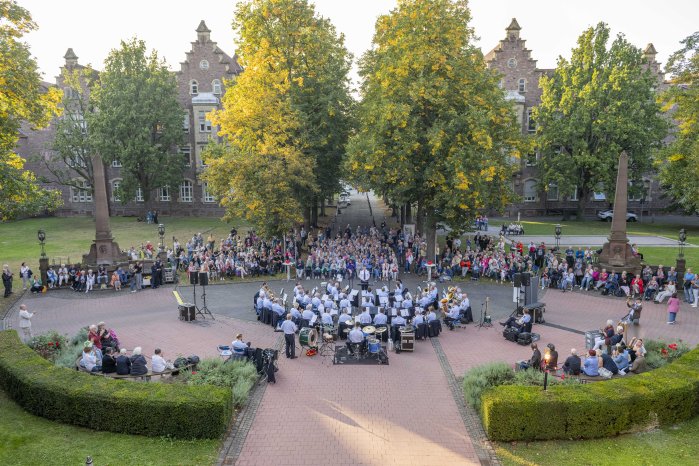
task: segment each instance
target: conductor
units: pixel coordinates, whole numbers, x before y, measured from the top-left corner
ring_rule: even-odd
[[[292,320],[292,315],[287,313],[286,319],[281,325],[281,329],[284,333],[286,346],[285,349],[286,357],[292,359],[296,359],[295,352],[295,334],[297,330],[296,324]]]

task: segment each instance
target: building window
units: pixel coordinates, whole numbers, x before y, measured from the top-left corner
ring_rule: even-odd
[[[199,66],[201,70],[208,70],[209,68],[209,63],[208,61],[204,59],[205,60],[201,60]]]
[[[158,193],[158,197],[161,202],[169,202],[171,199],[170,194],[169,187],[166,186],[164,187],[159,188]]]
[[[518,91],[523,93],[526,92],[526,81],[524,78],[520,78],[518,84]]]
[[[536,131],[536,123],[532,116],[533,110],[532,108],[531,108],[527,110],[527,130],[529,134],[534,134]]]
[[[111,166],[115,168],[121,168],[122,166],[121,162],[117,159],[116,159],[112,161]]]
[[[83,203],[92,202],[93,199],[90,185],[84,180],[78,180],[76,186],[71,187],[71,196],[72,202],[77,203]]]
[[[517,65],[517,60],[514,58],[510,58],[507,63],[507,66],[510,68],[515,68]]]
[[[114,180],[112,183],[112,197],[113,201],[118,202],[122,201],[121,200],[119,194],[120,180]]]
[[[530,167],[536,166],[539,157],[539,153],[537,152],[533,154],[527,154],[525,157],[525,166]]]
[[[199,128],[200,132],[211,132],[212,130],[211,122],[206,119],[207,112],[201,110],[198,114]]]
[[[191,95],[195,95],[198,94],[198,83],[196,80],[192,80],[191,82],[190,80],[190,93]]]
[[[215,196],[214,196],[209,192],[208,187],[208,183],[203,183],[203,202],[206,203],[212,203],[216,202]]]
[[[221,84],[220,80],[216,79],[212,81],[212,90],[214,94],[219,95],[221,94]]]
[[[523,198],[524,202],[537,202],[537,181],[533,179],[529,179],[524,182],[524,189]]]
[[[63,91],[64,91],[64,95],[65,99],[69,100],[78,99],[80,95],[79,92],[70,87],[65,87]]]
[[[144,200],[143,191],[141,187],[138,187],[136,191],[136,195],[135,198],[136,202],[144,202]]]
[[[183,123],[183,131],[188,134],[190,131],[190,121],[189,114],[187,113],[184,114]]]
[[[548,184],[547,199],[549,201],[558,201],[559,197],[559,191],[557,183],[553,182],[552,182]]]
[[[190,144],[185,146],[180,146],[179,149],[180,154],[181,154],[184,161],[185,166],[190,167],[191,167],[191,148]]]
[[[573,201],[578,201],[578,189],[577,185],[573,187],[573,190],[571,194],[568,199],[568,200]]]
[[[180,193],[179,198],[180,202],[192,202],[193,196],[193,185],[191,181],[185,180],[180,186]]]

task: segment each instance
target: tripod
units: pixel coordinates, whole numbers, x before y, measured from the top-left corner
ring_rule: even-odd
[[[481,306],[481,312],[480,321],[477,326],[479,330],[484,327],[488,328],[493,326],[489,315],[487,315],[488,311],[490,297],[486,297],[485,301]]]
[[[197,310],[197,313],[203,317],[205,320],[207,313],[212,319],[216,320],[208,308],[206,302],[206,286],[202,284],[202,290],[203,288],[202,294],[203,304],[202,308],[196,307],[196,298],[195,301],[195,306]]]

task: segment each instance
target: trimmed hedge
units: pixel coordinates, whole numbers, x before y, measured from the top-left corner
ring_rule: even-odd
[[[667,366],[632,377],[614,379],[602,382],[576,385],[555,385],[544,391],[539,387],[513,386],[499,386],[487,391],[482,395],[481,414],[485,430],[490,438],[497,441],[571,439],[606,437],[656,424],[664,425],[687,420],[699,414],[699,348],[689,352]]]
[[[30,413],[63,423],[78,425],[98,430],[150,436],[164,436],[187,439],[202,438],[218,438],[226,431],[232,412],[232,394],[230,388],[210,387],[155,383],[143,383],[99,377],[55,366],[41,357],[19,340],[15,330],[0,331],[0,386],[19,404]]]

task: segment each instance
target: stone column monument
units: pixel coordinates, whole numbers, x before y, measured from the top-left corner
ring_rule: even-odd
[[[620,154],[619,161],[614,206],[614,210],[611,231],[607,241],[604,245],[599,257],[600,267],[605,267],[609,271],[619,272],[624,270],[631,273],[639,273],[641,266],[640,259],[632,254],[631,246],[628,241],[626,230],[626,219],[628,200],[628,156],[625,151]]]
[[[111,265],[120,262],[125,262],[129,259],[122,253],[118,245],[113,239],[111,232],[110,225],[104,165],[100,155],[93,155],[92,160],[94,183],[94,194],[96,237],[90,249],[89,253],[83,256],[83,265],[93,266],[94,265]]]

